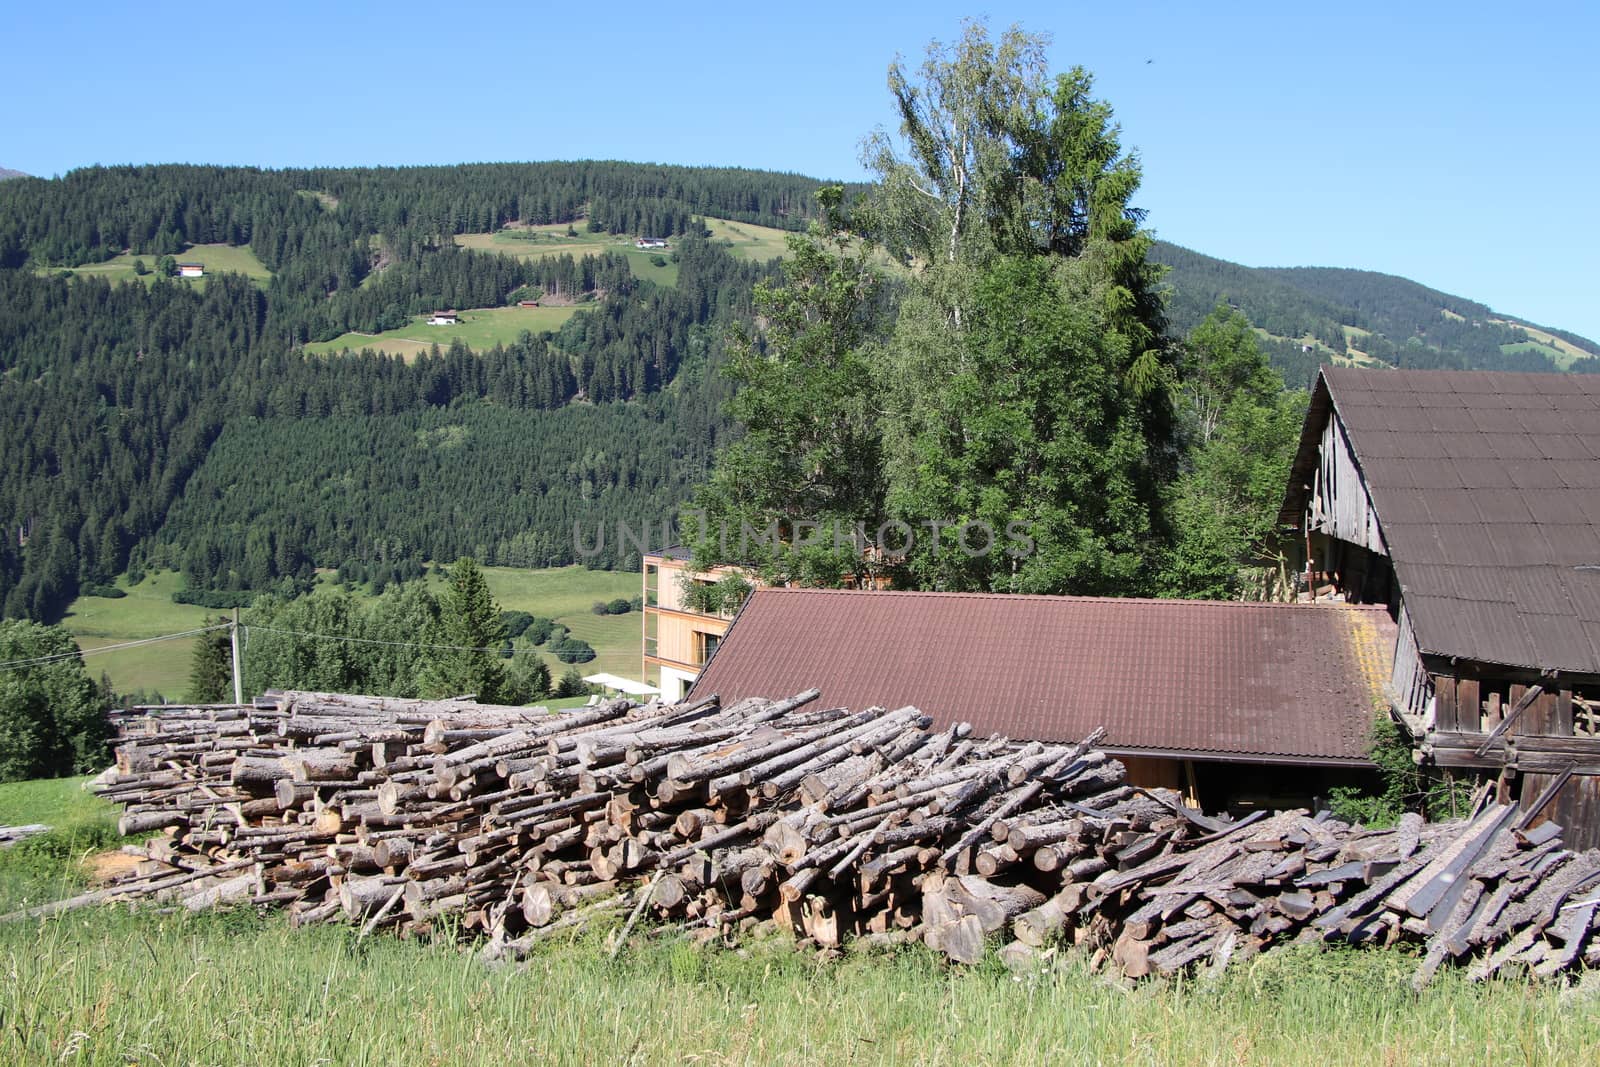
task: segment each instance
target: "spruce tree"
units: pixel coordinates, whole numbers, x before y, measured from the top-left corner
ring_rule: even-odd
[[[438,647],[430,651],[421,686],[424,697],[438,697],[472,694],[482,703],[499,703],[507,698],[507,673],[498,651],[506,640],[500,609],[474,559],[464,556],[451,567],[449,586],[439,598],[440,614],[430,642]]]
[[[196,640],[192,654],[188,699],[196,704],[225,702],[231,694],[231,645],[228,632],[223,629],[202,634]],[[204,619],[204,625],[213,625],[225,621],[221,617],[209,618]]]

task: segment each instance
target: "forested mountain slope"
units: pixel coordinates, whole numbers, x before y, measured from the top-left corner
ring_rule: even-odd
[[[704,475],[729,426],[723,406],[730,386],[717,371],[730,326],[752,319],[752,289],[778,270],[706,237],[712,218],[796,230],[817,216],[814,178],[749,170],[580,162],[401,168],[273,170],[195,166],[92,167],[51,180],[23,177],[0,184],[0,611],[52,620],[80,590],[150,565],[179,566],[200,589],[246,591],[302,582],[312,568],[359,560],[405,570],[423,559],[472,554],[486,563],[559,564],[578,559],[573,528],[664,519]],[[1221,300],[1237,302],[1268,335],[1275,362],[1299,385],[1330,355],[1409,366],[1547,366],[1545,337],[1581,354],[1596,351],[1585,339],[1490,320],[1490,310],[1398,279],[1347,270],[1252,270],[1161,244],[1156,257],[1171,266],[1168,314],[1180,336]],[[306,344],[396,328],[436,308],[501,308],[541,297],[578,310],[561,328],[474,350],[456,342],[411,360],[370,352],[309,356]],[[564,232],[670,238],[670,271],[648,281],[626,255],[509,255],[456,238],[552,225]],[[255,272],[174,279],[175,258],[233,245]],[[613,537],[592,559],[599,566],[631,564]]]
[[[1152,257],[1168,267],[1169,316],[1179,332],[1187,332],[1220,302],[1237,305],[1266,336],[1264,345],[1291,385],[1309,385],[1321,363],[1334,359],[1417,368],[1463,368],[1503,370],[1600,370],[1600,343],[1563,331],[1539,327],[1496,313],[1485,305],[1429,288],[1404,278],[1368,271],[1324,267],[1250,268],[1163,242],[1157,242]]]
[[[133,567],[179,565],[200,588],[246,590],[303,582],[311,567],[365,557],[398,566],[471,551],[485,561],[574,562],[573,519],[655,517],[685,496],[722,432],[724,385],[710,373],[729,322],[749,315],[753,286],[775,268],[735,257],[705,236],[700,212],[772,226],[803,226],[817,182],[791,175],[586,163],[346,171],[285,171],[192,167],[92,168],[57,181],[17,180],[0,197],[0,421],[10,445],[0,453],[0,605],[8,615],[54,619],[77,592]],[[496,307],[545,292],[582,307],[561,329],[474,351],[459,343],[409,361],[370,352],[310,357],[302,346],[350,331],[381,331],[435,307]],[[556,221],[595,230],[671,236],[675,284],[636,279],[625,256],[520,258],[458,248],[453,235],[506,224]],[[272,273],[263,283],[225,272],[189,282],[148,269],[196,245],[246,244]],[[128,254],[142,257],[122,284],[57,270]],[[624,564],[627,555],[610,544],[592,558],[598,565]]]

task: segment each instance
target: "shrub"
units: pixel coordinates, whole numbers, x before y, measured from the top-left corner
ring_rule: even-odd
[[[127,596],[126,591],[114,585],[98,584],[88,586],[83,589],[83,595],[111,599],[118,599]]]
[[[556,625],[551,619],[540,617],[534,617],[524,632],[530,644],[536,647],[542,645],[551,637]]]
[[[535,621],[535,616],[528,612],[519,610],[502,611],[500,616],[507,638],[513,640],[524,635]]]
[[[237,607],[249,607],[254,601],[257,595],[251,590],[198,590],[185,588],[174,592],[170,597],[174,603],[197,605],[215,610],[231,609]]]
[[[567,698],[585,695],[589,692],[590,687],[583,679],[580,671],[574,666],[563,673],[553,695],[557,698]]]
[[[608,602],[605,606],[607,614],[616,615],[626,614],[634,608],[631,599],[618,597]]]
[[[579,639],[565,637],[552,646],[552,651],[561,662],[569,664],[588,663],[596,657],[595,649],[586,642]]]

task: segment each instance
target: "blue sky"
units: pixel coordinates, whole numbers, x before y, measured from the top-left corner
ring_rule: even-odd
[[[1594,72],[1600,7],[1552,2],[1522,13],[1500,3],[1257,5],[1017,3],[1005,8],[942,4],[717,4],[279,3],[237,7],[151,2],[6,5],[0,16],[7,85],[0,106],[0,165],[48,176],[94,162],[214,162],[273,166],[601,158],[770,168],[859,179],[858,142],[872,127],[891,121],[884,69],[897,53],[915,64],[930,39],[954,39],[964,15],[1052,34],[1055,65],[1088,67],[1145,164],[1140,204],[1160,237],[1245,264],[1351,266],[1397,273],[1512,314],[1600,338],[1600,205],[1600,86]]]

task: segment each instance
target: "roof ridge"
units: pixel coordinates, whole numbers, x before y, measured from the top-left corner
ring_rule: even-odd
[[[1383,605],[1334,602],[1305,603],[1270,601],[1224,601],[1197,599],[1039,594],[927,590],[873,590],[770,586],[757,587],[755,593],[767,593],[860,596],[919,597],[1040,602],[1180,606],[1210,608],[1324,609],[1331,608],[1388,612]]]

